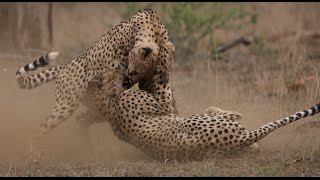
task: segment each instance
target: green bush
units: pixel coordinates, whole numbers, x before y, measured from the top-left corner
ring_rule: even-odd
[[[256,19],[256,15],[244,11],[241,3],[228,4],[232,7],[228,8],[222,7],[224,3],[214,2],[181,2],[159,3],[141,3],[129,2],[127,4],[127,8],[122,17],[127,18],[139,10],[146,8],[160,7],[160,11],[159,14],[163,14],[162,19],[168,30],[171,40],[175,45],[177,54],[180,59],[187,59],[184,57],[189,57],[197,52],[195,48],[200,41],[212,33],[213,28],[234,28],[238,29],[243,27],[241,26],[246,23],[255,23]],[[247,16],[251,16],[250,22],[245,22],[237,26],[230,24],[233,20],[244,20]],[[215,54],[215,43],[212,37],[209,36],[211,53]]]
[[[263,39],[259,37],[255,37],[255,42],[253,44],[249,49],[251,53],[257,56],[260,56],[272,59],[278,59],[278,52],[271,48]]]

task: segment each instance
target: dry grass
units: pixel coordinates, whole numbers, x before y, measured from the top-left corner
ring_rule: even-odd
[[[320,136],[318,115],[301,120],[273,132],[259,142],[263,150],[260,154],[245,154],[233,159],[213,159],[200,162],[188,162],[180,163],[172,161],[164,162],[158,162],[151,159],[133,147],[117,139],[112,133],[108,124],[104,123],[92,126],[90,135],[94,145],[89,149],[79,138],[74,116],[67,122],[43,139],[45,147],[45,154],[40,154],[36,151],[22,160],[23,155],[30,151],[32,131],[38,128],[40,123],[49,113],[54,101],[54,83],[47,84],[31,91],[19,90],[16,85],[14,75],[16,69],[37,56],[42,50],[36,51],[29,51],[22,55],[11,56],[0,54],[0,76],[1,82],[6,82],[6,86],[1,86],[0,103],[1,107],[0,130],[0,176],[320,176]],[[181,116],[186,116],[194,113],[203,112],[208,106],[216,106],[223,109],[237,111],[244,115],[241,123],[249,129],[255,129],[266,123],[276,120],[319,102],[319,58],[307,58],[310,46],[317,47],[317,38],[301,42],[301,32],[306,30],[297,19],[303,10],[295,9],[296,5],[288,3],[276,3],[271,6],[261,3],[253,3],[260,17],[258,23],[251,27],[244,28],[239,31],[216,31],[201,42],[199,46],[199,55],[193,57],[187,62],[183,61],[184,57],[175,57],[180,64],[175,64],[172,82],[177,103]],[[113,25],[119,22],[121,18],[116,12],[124,9],[124,4],[103,4],[96,3],[83,5],[68,3],[68,5],[57,4],[56,14],[54,46],[64,54],[58,63],[66,62],[88,48],[106,29],[105,24]],[[209,38],[215,38],[222,42],[228,41],[238,37],[251,31],[255,37],[259,37],[263,40],[262,44],[255,43],[249,48],[240,46],[227,52],[223,60],[211,61],[207,52],[209,48],[205,41]],[[310,19],[303,13],[304,24]],[[297,88],[290,88],[298,83]],[[73,32],[66,35],[64,31]],[[313,53],[318,55],[315,47]],[[91,30],[85,27],[96,27]],[[64,28],[57,24],[64,24]]]
[[[0,168],[0,175],[3,176],[96,176],[116,177],[120,176],[129,177],[157,177],[180,176],[189,176],[193,177],[210,176],[238,176],[242,177],[251,176],[320,176],[320,154],[319,150],[311,154],[308,152],[297,152],[290,157],[283,160],[276,153],[267,153],[251,155],[246,154],[234,159],[217,159],[205,160],[201,162],[185,162],[181,163],[172,161],[168,162],[160,162],[152,160],[143,160],[135,162],[119,161],[101,161],[81,162],[59,161],[46,158],[30,158],[30,160],[20,163],[12,163],[3,165],[3,168]]]

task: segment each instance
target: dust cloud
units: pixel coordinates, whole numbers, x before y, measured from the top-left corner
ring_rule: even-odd
[[[243,118],[239,120],[247,129],[255,129],[265,124],[295,112],[286,110],[282,107],[289,103],[284,103],[280,100],[276,98],[267,98],[246,92],[241,92],[239,87],[227,81],[228,77],[220,75],[216,78],[203,71],[195,69],[194,72],[176,71],[172,80],[172,84],[179,112],[181,116],[185,116],[195,113],[202,112],[210,106],[215,106],[222,109],[236,111],[243,114]],[[0,75],[1,88],[0,99],[1,110],[0,117],[0,162],[12,160],[18,161],[32,150],[32,136],[39,128],[41,123],[49,114],[55,102],[54,93],[55,85],[54,81],[50,82],[31,90],[22,90],[18,88],[15,79],[15,71],[26,62],[18,61],[1,60],[0,63],[1,70]],[[117,139],[113,134],[108,123],[102,123],[93,125],[90,129],[91,146],[85,143],[80,137],[77,124],[75,118],[76,115],[85,110],[85,107],[80,107],[73,116],[59,126],[53,131],[44,137],[41,141],[45,147],[46,151],[50,157],[59,160],[77,161],[89,159],[98,160],[117,161],[121,160],[126,161],[130,161],[149,160],[147,156],[132,146]],[[296,131],[296,127],[313,118],[307,118],[289,125],[275,131],[259,142],[262,148],[265,153],[280,152],[284,154],[294,150],[312,148],[314,144],[319,144],[319,131],[311,129],[306,133],[301,134]],[[209,79],[211,83],[207,83]]]

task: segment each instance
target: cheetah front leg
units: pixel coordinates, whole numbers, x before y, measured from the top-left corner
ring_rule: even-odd
[[[230,111],[226,111],[216,107],[210,106],[212,107],[207,108],[205,111],[206,114],[209,114],[213,116],[220,116],[226,119],[234,121],[234,120],[238,120],[242,118],[242,114],[238,113],[239,112]]]

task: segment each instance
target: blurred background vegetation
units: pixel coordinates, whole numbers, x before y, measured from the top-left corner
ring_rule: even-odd
[[[301,79],[310,78],[314,72],[314,68],[312,64],[305,63],[307,59],[317,59],[320,54],[318,46],[319,36],[318,31],[320,24],[317,18],[320,14],[319,3],[238,3],[206,2],[132,2],[122,3],[110,2],[83,3],[63,2],[23,3],[0,3],[0,57],[4,58],[17,57],[27,60],[45,52],[55,50],[61,51],[61,57],[57,63],[66,63],[86,50],[109,29],[120,22],[130,17],[140,9],[149,8],[155,9],[168,29],[171,41],[176,45],[175,67],[189,71],[200,63],[210,61],[212,68],[217,67],[221,70],[232,74],[237,81],[244,82],[256,82],[255,86],[260,87],[259,83],[279,78],[281,72],[281,82],[287,87],[293,85]],[[240,45],[222,53],[218,53],[219,48],[239,38],[247,38],[252,43],[248,46]],[[263,73],[268,72],[268,77]],[[216,59],[220,60],[214,63]]]
[[[210,48],[210,52],[215,58],[216,47],[213,40],[210,36],[215,29],[222,28],[237,30],[246,25],[251,23],[255,23],[256,17],[256,13],[250,13],[249,11],[245,11],[242,4],[230,4],[228,8],[223,8],[223,3],[215,2],[173,2],[171,3],[163,3],[160,5],[159,12],[165,13],[163,20],[171,35],[172,33],[171,40],[177,47],[178,57],[183,56],[187,58],[196,53],[197,53],[196,47],[200,41],[209,36]],[[123,14],[123,18],[128,18],[136,12],[142,7],[147,8],[152,8],[158,4],[156,3],[140,3],[130,2],[127,9]],[[237,21],[237,20],[241,21],[241,24],[232,24],[229,22]]]

